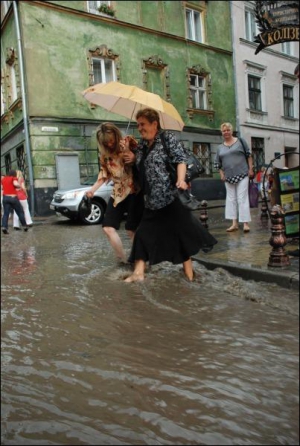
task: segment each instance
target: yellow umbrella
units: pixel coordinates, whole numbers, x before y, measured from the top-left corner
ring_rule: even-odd
[[[111,112],[118,114],[131,120],[139,110],[148,107],[156,110],[159,114],[161,127],[165,129],[180,131],[184,128],[184,124],[178,112],[172,104],[163,100],[159,95],[145,91],[135,86],[127,85],[113,81],[108,83],[100,83],[92,86],[83,91],[82,94],[89,102],[96,104]]]

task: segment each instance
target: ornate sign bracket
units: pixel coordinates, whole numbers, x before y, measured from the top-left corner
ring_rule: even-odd
[[[299,2],[293,1],[255,1],[255,15],[258,28],[261,33],[256,36],[254,41],[260,44],[254,53],[257,54],[266,47],[285,42],[292,41],[299,41]]]

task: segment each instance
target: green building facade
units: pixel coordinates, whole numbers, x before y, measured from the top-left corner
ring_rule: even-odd
[[[97,146],[95,134],[97,126],[104,121],[114,122],[125,133],[129,120],[87,102],[81,92],[94,83],[116,81],[136,86],[158,94],[175,106],[185,123],[183,131],[177,135],[180,140],[200,157],[206,168],[206,174],[196,182],[199,197],[205,199],[223,198],[223,186],[212,165],[217,145],[221,142],[220,123],[229,121],[235,126],[235,98],[230,13],[230,2],[218,1],[115,1],[109,2],[67,1],[18,1],[20,2],[1,2],[1,171],[5,173],[11,168],[21,169],[24,173],[30,194],[31,208],[37,216],[51,213],[49,206],[53,193],[61,185],[57,173],[59,156],[75,156],[78,161],[80,181],[93,176],[99,171]],[[130,125],[130,133],[139,136],[134,121]],[[71,180],[76,177],[71,168],[67,173]]]

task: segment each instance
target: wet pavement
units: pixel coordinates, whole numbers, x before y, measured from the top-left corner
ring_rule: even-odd
[[[209,254],[200,253],[193,263],[197,278],[192,283],[185,281],[181,265],[160,264],[147,270],[146,279],[143,283],[124,284],[123,278],[130,273],[130,267],[118,265],[100,226],[86,226],[73,223],[63,217],[35,218],[33,228],[27,232],[11,231],[9,236],[1,235],[1,445],[35,444],[98,445],[120,444],[176,445],[299,444],[299,290],[283,288],[276,283],[242,279],[243,266],[249,272],[257,270],[270,274],[267,267],[269,230],[261,229],[254,210],[250,233],[227,234],[222,208],[210,209],[208,223],[211,231],[220,241]],[[130,243],[122,226],[120,233],[128,252]],[[256,254],[249,258],[250,240],[256,241]],[[228,269],[233,263],[234,275]],[[276,273],[279,278],[287,270]]]
[[[198,261],[204,265],[209,269],[213,269],[219,267],[225,268],[229,272],[245,279],[275,283],[283,287],[288,288],[299,289],[299,257],[289,256],[290,265],[282,267],[274,267],[268,266],[270,254],[273,249],[269,242],[271,235],[271,223],[270,219],[261,218],[261,202],[258,208],[251,209],[251,214],[250,233],[244,233],[242,224],[239,226],[239,230],[228,234],[226,230],[232,223],[224,218],[225,212],[222,201],[209,201],[207,209],[207,220],[208,228],[218,240],[218,243],[211,252],[205,255],[202,254],[194,256],[194,260]],[[286,252],[296,250],[299,246],[299,239],[287,239],[287,244],[284,248]],[[200,217],[198,210],[195,214]]]

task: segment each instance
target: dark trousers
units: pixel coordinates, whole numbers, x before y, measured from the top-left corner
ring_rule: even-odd
[[[8,221],[10,213],[14,210],[15,210],[18,216],[23,227],[27,227],[23,209],[21,204],[20,204],[19,200],[16,196],[12,196],[4,195],[3,198],[3,207],[4,211],[2,221],[2,227],[6,229],[8,229]]]

